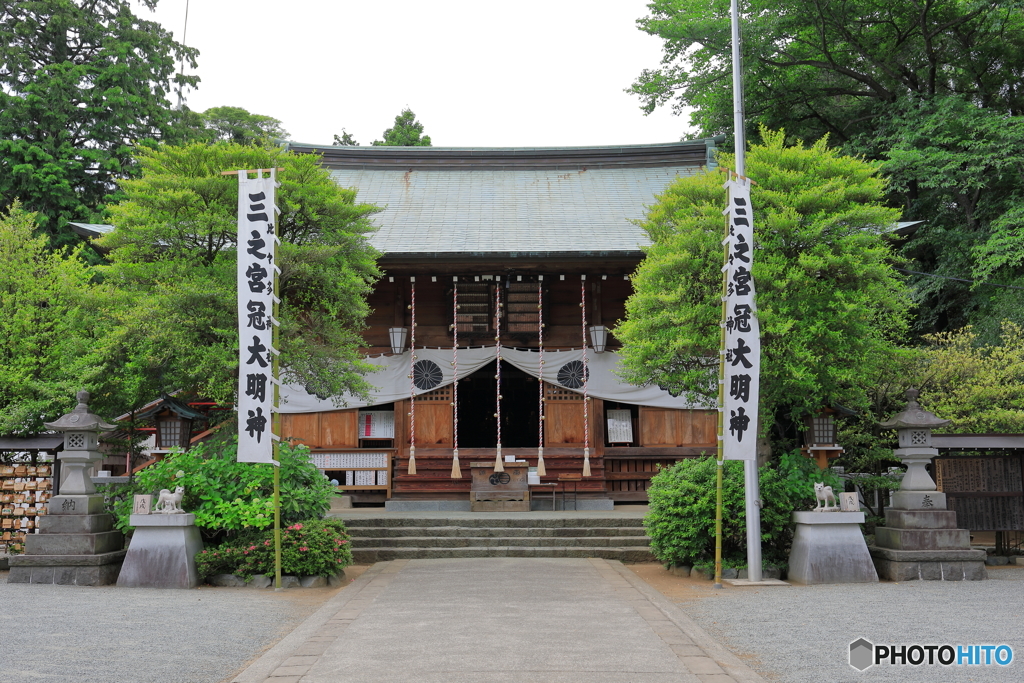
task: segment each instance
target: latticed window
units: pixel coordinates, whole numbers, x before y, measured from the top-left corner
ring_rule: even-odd
[[[191,424],[187,421],[175,417],[157,420],[157,432],[158,448],[166,449],[176,447],[187,447],[188,429]]]
[[[458,326],[459,334],[489,334],[492,329],[492,285],[488,283],[458,283],[458,309],[455,322]]]
[[[509,334],[519,335],[523,334],[536,336],[538,332],[539,320],[541,310],[537,283],[523,282],[515,282],[510,284],[507,290],[507,322],[505,326]]]
[[[835,426],[834,419],[830,416],[820,416],[813,418],[813,439],[812,443],[819,444],[830,444],[835,443]]]

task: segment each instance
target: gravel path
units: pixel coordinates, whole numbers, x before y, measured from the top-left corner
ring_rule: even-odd
[[[187,591],[138,588],[92,587],[6,583],[8,571],[0,571],[0,603],[3,607],[0,628],[0,679],[5,683],[33,683],[51,681],[86,683],[216,683],[230,677],[302,622],[340,589],[306,589],[282,592],[208,587]]]
[[[768,679],[786,683],[890,681],[928,682],[953,681],[1024,681],[1024,567],[988,567],[990,580],[977,582],[914,581],[905,583],[853,584],[799,587],[745,588],[717,591],[713,597],[677,602],[681,608],[714,637]],[[1014,660],[1009,666],[873,666],[860,673],[848,665],[849,643],[862,637],[875,644],[1007,644],[1014,649]]]

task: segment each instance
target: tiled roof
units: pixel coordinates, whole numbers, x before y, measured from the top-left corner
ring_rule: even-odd
[[[629,220],[643,218],[646,206],[678,176],[695,173],[695,167],[678,166],[663,168],[604,169],[566,172],[536,170],[480,171],[459,170],[453,171],[337,170],[330,173],[340,186],[358,188],[358,200],[387,208],[373,218],[380,229],[369,238],[374,247],[386,254],[507,254],[635,252],[648,241],[642,230]]]
[[[701,140],[681,143],[591,148],[461,149],[446,148],[324,147],[291,144],[293,151],[320,153],[337,184],[358,189],[358,200],[386,208],[373,217],[378,230],[369,241],[387,256],[430,257],[463,257],[505,255],[512,257],[636,255],[648,241],[642,230],[630,221],[643,218],[647,208],[675,177],[697,173],[706,161],[713,141]]]

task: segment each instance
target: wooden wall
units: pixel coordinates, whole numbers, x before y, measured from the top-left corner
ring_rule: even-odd
[[[358,447],[358,411],[354,409],[314,413],[282,414],[282,438],[300,443],[312,448],[353,448]]]
[[[579,347],[581,343],[581,290],[579,273],[565,275],[564,281],[553,275],[545,275],[544,319],[545,323],[545,346],[552,349]],[[367,351],[377,353],[390,351],[388,328],[395,326],[408,328],[411,324],[409,275],[394,276],[395,282],[389,282],[389,274],[379,281],[368,300],[372,311],[368,319],[368,327],[363,334]],[[447,347],[452,344],[451,275],[441,276],[418,275],[416,285],[417,346]],[[625,301],[631,292],[631,285],[623,276],[630,268],[607,275],[603,281],[600,274],[587,276],[588,324],[612,326],[625,316]],[[521,347],[537,347],[536,335],[508,334],[507,324],[503,324],[502,340],[504,344]],[[472,335],[460,332],[460,345],[494,344],[494,333]],[[609,347],[617,346],[611,338]],[[494,274],[503,270],[496,268]]]

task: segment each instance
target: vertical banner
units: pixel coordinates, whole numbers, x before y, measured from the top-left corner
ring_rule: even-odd
[[[275,216],[274,194],[276,186],[275,173],[271,169],[269,178],[263,178],[264,171],[257,171],[258,178],[249,180],[247,171],[239,170],[237,266],[239,338],[240,353],[238,398],[237,403],[239,427],[237,460],[241,462],[274,463],[272,442],[271,417],[275,409],[273,384],[276,380],[273,374],[273,356],[278,351],[273,348],[274,304],[278,300],[274,289],[275,275],[279,270],[275,262],[277,240],[274,222]]]
[[[760,364],[760,331],[756,313],[754,281],[751,274],[753,255],[753,223],[750,200],[750,181],[742,177],[734,177],[725,183],[729,198],[729,207],[723,213],[729,216],[729,234],[723,242],[728,248],[728,263],[722,268],[726,274],[726,338],[724,390],[724,446],[725,460],[756,460],[756,451]]]

